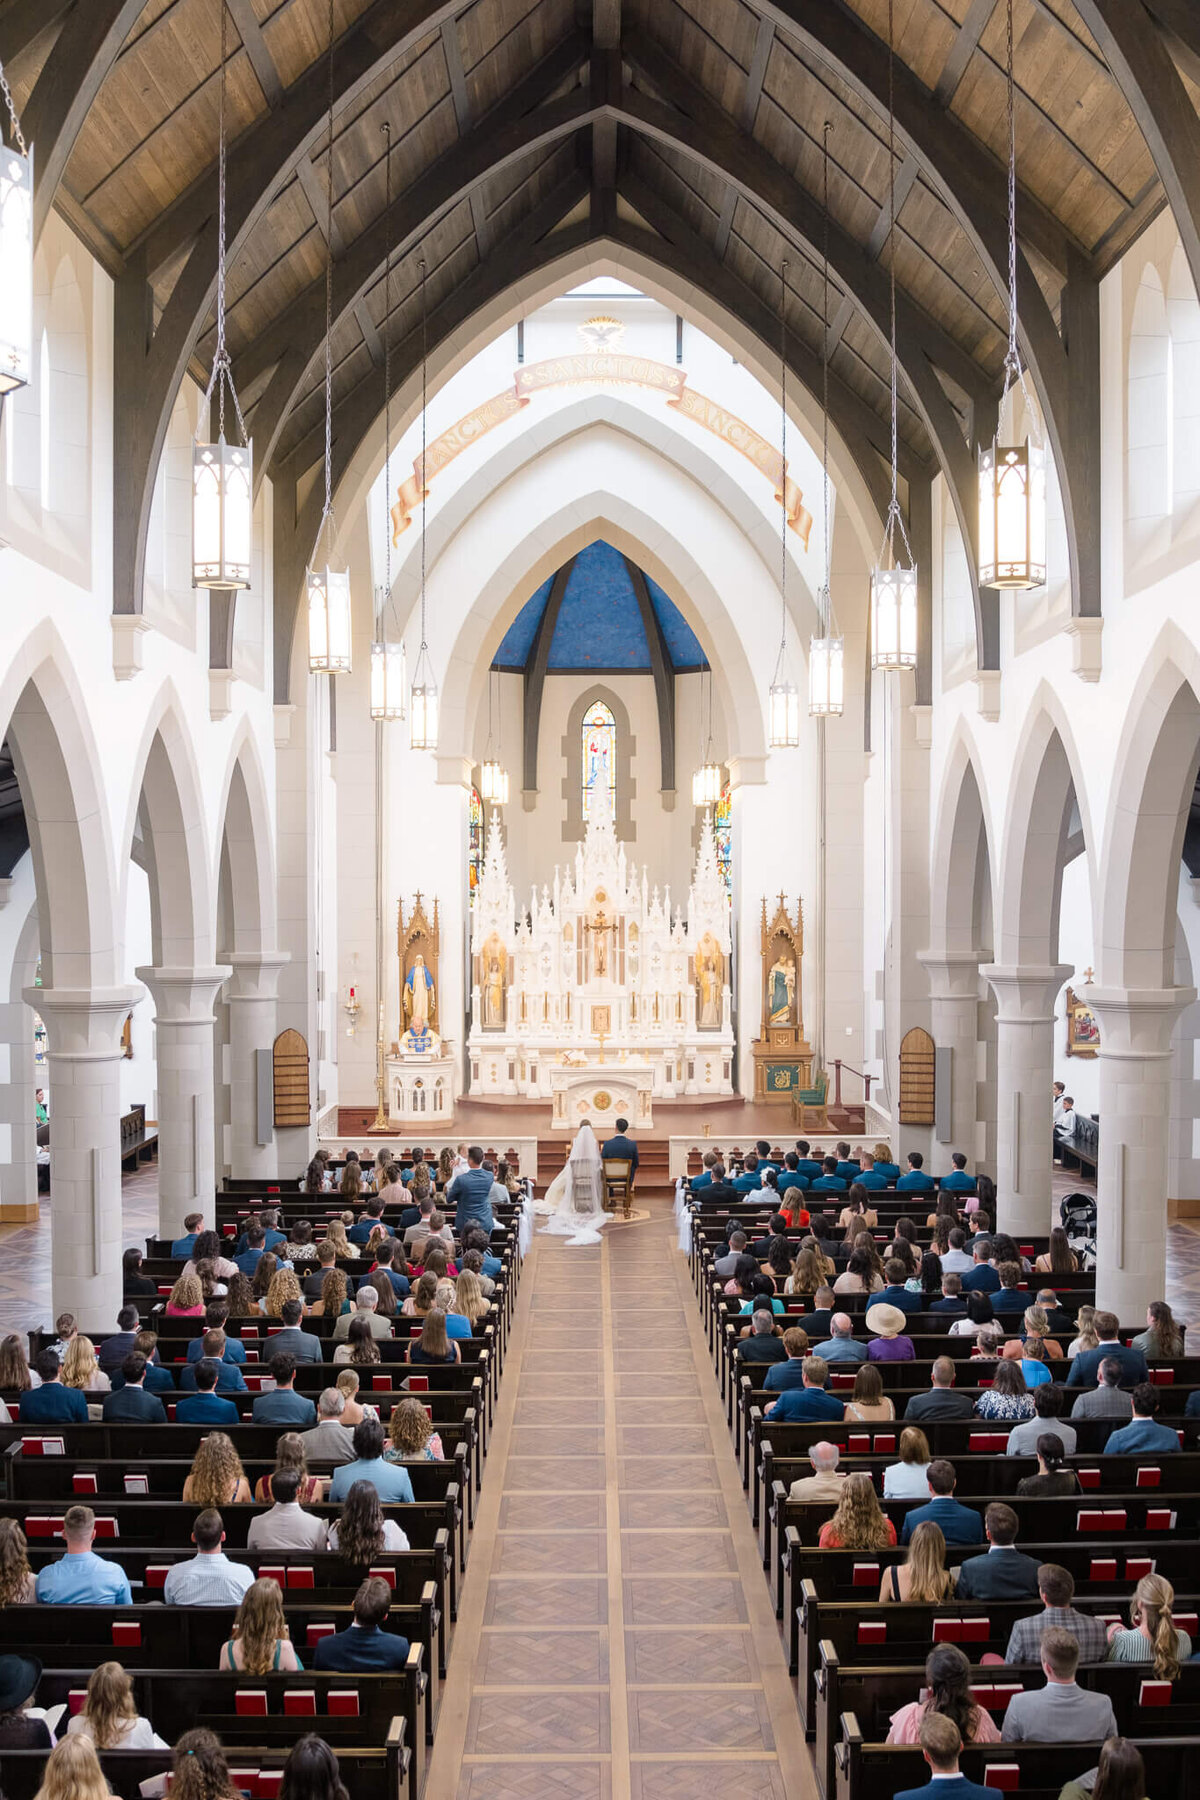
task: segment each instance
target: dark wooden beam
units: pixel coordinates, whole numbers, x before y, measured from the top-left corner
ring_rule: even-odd
[[[769,19],[764,18],[760,20],[740,113],[740,122],[745,131],[753,133],[761,101],[766,74],[775,37],[774,27]]]
[[[757,141],[741,130],[736,121],[646,38],[639,38],[629,53],[634,67],[664,98],[662,102],[639,89],[624,89],[619,106],[628,122],[647,137],[683,153],[719,179],[728,180],[763,212],[781,233],[819,267],[825,224],[821,206]],[[887,276],[843,227],[831,220],[828,232],[830,268],[843,290],[852,295],[881,341],[888,341],[889,293]],[[897,306],[898,335],[907,351],[920,347],[969,394],[989,390],[994,384],[966,350],[901,290]]]
[[[137,0],[80,0],[65,18],[62,28],[40,72],[21,116],[24,135],[35,148],[34,233],[39,238],[83,123],[126,38],[144,8]]]
[[[675,725],[676,710],[674,668],[661,623],[655,609],[643,571],[627,557],[622,557],[634,591],[647,642],[655,686],[660,746],[660,788],[673,796],[676,788]]]
[[[738,199],[738,190],[730,183],[726,188],[714,235],[713,245],[714,251],[719,261],[723,259],[727,249]]]
[[[944,108],[948,108],[956,93],[971,58],[994,11],[996,0],[973,0],[948,52],[934,92],[934,99]]]
[[[897,219],[908,197],[920,174],[919,160],[910,152],[901,163],[896,173],[894,185],[894,198],[895,214]],[[893,220],[890,195],[889,200],[882,205],[867,242],[867,255],[877,261],[887,242]]]
[[[0,7],[0,62],[7,67],[13,63],[25,52],[36,47],[44,35],[56,31],[72,4],[72,0],[4,0]]]
[[[1193,0],[1146,0],[1149,10],[1158,23],[1170,35],[1173,50],[1190,80],[1200,86],[1200,18]]]
[[[621,49],[593,43],[589,71],[589,89],[592,115],[590,207],[594,231],[601,235],[608,230],[616,216],[618,122],[613,106],[622,89]]]
[[[315,226],[323,241],[327,241],[327,225],[329,221],[328,193],[324,182],[317,172],[310,155],[303,155],[297,162],[295,173],[297,182],[313,215]],[[341,253],[343,246],[342,235],[334,215],[332,222],[332,249],[335,257]]]
[[[1076,0],[1076,10],[1095,40],[1123,94],[1150,151],[1172,209],[1196,290],[1200,293],[1200,119],[1168,48],[1167,41],[1140,0]]]
[[[459,135],[464,136],[474,124],[473,112],[462,58],[457,19],[444,21],[440,35]],[[482,194],[478,187],[472,187],[469,199],[478,254],[481,258],[486,255],[490,244],[490,233]]]
[[[249,59],[263,96],[269,107],[278,106],[283,96],[283,83],[250,0],[226,0],[228,10]]]
[[[576,560],[573,556],[555,574],[523,674],[523,794],[534,795],[538,792],[538,765],[540,716],[551,647],[566,588]]]

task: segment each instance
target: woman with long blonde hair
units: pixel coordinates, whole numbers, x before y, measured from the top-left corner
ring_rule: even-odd
[[[1109,1629],[1108,1660],[1120,1662],[1153,1662],[1155,1677],[1173,1681],[1179,1677],[1181,1664],[1190,1658],[1192,1651],[1190,1635],[1176,1626],[1173,1618],[1174,1588],[1162,1575],[1150,1574],[1139,1581],[1131,1603],[1129,1629],[1115,1623]]]
[[[375,1289],[376,1295],[375,1312],[381,1317],[393,1318],[398,1314],[400,1303],[389,1274],[385,1270],[377,1280],[372,1278],[369,1284]],[[375,1254],[368,1249],[368,1254]]]
[[[149,1722],[139,1715],[134,1699],[132,1681],[121,1664],[115,1661],[106,1661],[97,1666],[88,1680],[86,1701],[82,1710],[69,1721],[68,1734],[77,1734],[91,1740],[97,1750],[127,1750],[168,1749],[169,1745],[154,1732]]]
[[[254,1297],[256,1310],[261,1312],[262,1302],[265,1298],[279,1268],[279,1260],[274,1252],[264,1252],[258,1260],[252,1281],[252,1292]]]
[[[177,1280],[166,1303],[165,1317],[202,1317],[205,1310],[202,1286],[199,1278],[196,1274],[184,1273]]]
[[[231,1638],[222,1646],[218,1665],[220,1669],[261,1675],[271,1672],[294,1672],[303,1668],[291,1642],[284,1613],[281,1589],[276,1581],[261,1578],[250,1584],[238,1608]]]
[[[825,1258],[818,1248],[815,1239],[806,1239],[800,1246],[791,1270],[784,1283],[784,1294],[797,1296],[811,1296],[826,1280]]]
[[[241,1794],[231,1780],[223,1748],[215,1734],[204,1728],[197,1728],[184,1733],[175,1744],[173,1770],[169,1790],[172,1800],[242,1800]]]
[[[491,1310],[490,1304],[484,1296],[478,1277],[469,1270],[462,1270],[459,1274],[455,1283],[452,1311],[457,1315],[466,1316],[473,1328],[486,1319]]]
[[[347,1237],[345,1224],[341,1218],[328,1220],[325,1241],[333,1245],[336,1257],[340,1260],[354,1260],[358,1254],[357,1247],[351,1244]]]
[[[339,1185],[338,1192],[343,1199],[354,1199],[360,1196],[362,1189],[362,1177],[359,1163],[355,1160],[346,1162]]]
[[[409,1194],[413,1202],[418,1203],[431,1192],[433,1184],[429,1164],[423,1159],[418,1159],[414,1166],[409,1186]]]
[[[33,1800],[110,1800],[108,1784],[100,1765],[95,1748],[88,1736],[69,1733],[52,1749],[45,1765],[42,1781]]]
[[[228,1282],[226,1299],[229,1318],[248,1318],[257,1313],[257,1307],[251,1280],[243,1271],[239,1270]]]
[[[106,1393],[112,1390],[109,1376],[100,1369],[92,1339],[78,1334],[70,1340],[62,1365],[62,1380],[65,1386],[87,1393]]]
[[[388,1430],[389,1445],[384,1452],[384,1460],[392,1463],[414,1460],[444,1461],[444,1453],[439,1434],[434,1432],[431,1420],[421,1400],[409,1397],[398,1402],[391,1413]]]
[[[260,1307],[264,1315],[269,1318],[280,1318],[283,1305],[290,1300],[299,1301],[304,1309],[303,1295],[298,1278],[293,1270],[281,1267],[275,1273]]]
[[[347,1365],[341,1369],[334,1385],[343,1394],[345,1403],[340,1422],[351,1430],[366,1417],[378,1417],[377,1407],[359,1402],[360,1379],[356,1369]]]
[[[1094,1326],[1095,1307],[1089,1304],[1079,1306],[1076,1318],[1077,1335],[1067,1347],[1067,1358],[1072,1361],[1079,1352],[1099,1348],[1099,1338]]]
[[[308,1474],[305,1447],[301,1435],[295,1432],[286,1432],[278,1439],[275,1452],[276,1470],[260,1477],[255,1487],[254,1498],[258,1504],[269,1504],[273,1502],[272,1478],[274,1473],[287,1469],[296,1472],[300,1480],[297,1502],[302,1505],[317,1504],[325,1499],[331,1478]]]
[[[896,1528],[881,1510],[870,1476],[864,1472],[856,1471],[845,1478],[841,1497],[834,1515],[821,1529],[818,1539],[818,1547],[844,1548],[861,1551],[876,1550],[896,1545]]]
[[[952,1597],[957,1580],[945,1564],[946,1544],[942,1529],[931,1521],[923,1521],[913,1532],[905,1564],[891,1565],[885,1570],[879,1592],[880,1602],[914,1602],[937,1603]]]
[[[0,1519],[0,1606],[31,1604],[35,1601],[35,1578],[28,1563],[26,1538],[19,1522],[11,1518]]]
[[[251,1503],[251,1490],[240,1459],[231,1439],[224,1432],[214,1431],[201,1441],[196,1451],[191,1469],[185,1480],[182,1495],[183,1503],[219,1508],[232,1504]]]

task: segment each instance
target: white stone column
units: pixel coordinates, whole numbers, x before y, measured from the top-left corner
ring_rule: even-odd
[[[997,998],[997,1181],[999,1227],[1017,1237],[1021,1233],[1046,1234],[1052,1226],[1053,1032],[1055,999],[1063,982],[1073,973],[1068,965],[1007,967],[986,964],[982,969]]]
[[[30,1222],[38,1218],[35,1098],[35,1065],[32,1014],[24,999],[0,1004],[0,1223]]]
[[[279,1173],[278,1148],[273,1130],[268,1144],[258,1144],[255,1050],[272,1048],[276,1034],[277,989],[280,972],[290,959],[287,952],[250,951],[226,953],[225,961],[231,966],[229,995],[230,1019],[229,1067],[231,1131],[230,1136],[230,1175],[240,1179],[275,1179]]]
[[[184,1217],[191,1211],[211,1212],[215,1190],[214,1131],[213,1004],[217,991],[230,972],[228,968],[139,967],[135,972],[154,998],[156,1013],[159,1197],[159,1235],[172,1239],[182,1235]]]
[[[1184,1008],[1196,998],[1195,988],[1140,989],[1089,987],[1088,998],[1100,1026],[1100,1131],[1098,1187],[1097,1304],[1116,1312],[1122,1324],[1141,1322],[1148,1301],[1164,1298],[1173,1027]]]
[[[954,1150],[963,1150],[973,1167],[977,1149],[977,1108],[976,1103],[978,1012],[980,951],[955,953],[929,950],[917,953],[917,960],[928,972],[930,988],[931,1032],[937,1047],[951,1050],[950,1137],[936,1139]]]
[[[52,1312],[72,1310],[85,1333],[111,1328],[121,1295],[122,1212],[120,1145],[120,1088],[121,1034],[125,1018],[141,992],[132,986],[102,989],[25,989],[25,1000],[37,1009],[46,1023],[53,1111],[51,1140],[52,1254]]]

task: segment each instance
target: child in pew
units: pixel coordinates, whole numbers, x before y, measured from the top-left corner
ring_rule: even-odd
[[[122,1665],[114,1660],[99,1664],[89,1679],[85,1706],[68,1723],[68,1733],[84,1736],[99,1750],[135,1750],[166,1749],[170,1746],[155,1733],[149,1721],[139,1716],[134,1698],[132,1682]]]
[[[282,1591],[276,1581],[260,1578],[251,1584],[237,1610],[231,1638],[221,1648],[218,1665],[219,1669],[257,1675],[273,1672],[299,1672],[303,1667],[291,1642],[283,1608]]]

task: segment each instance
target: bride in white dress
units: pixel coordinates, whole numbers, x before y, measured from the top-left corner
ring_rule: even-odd
[[[610,1219],[603,1207],[603,1171],[599,1147],[590,1124],[585,1121],[578,1132],[565,1167],[551,1184],[544,1197],[536,1206],[537,1212],[551,1214],[542,1233],[566,1236],[572,1245],[591,1245],[600,1243],[600,1230]]]

